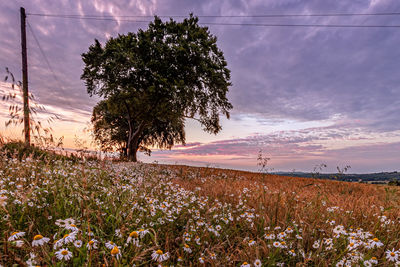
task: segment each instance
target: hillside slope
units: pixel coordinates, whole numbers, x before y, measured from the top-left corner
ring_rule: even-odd
[[[400,232],[399,215],[400,193],[395,189],[379,186],[273,175],[262,175],[239,171],[179,166],[101,162],[73,162],[56,160],[38,161],[30,159],[20,161],[2,156],[0,163],[0,237],[2,249],[0,264],[8,266],[16,263],[20,265],[95,266],[103,264],[107,266],[153,266],[158,264],[180,266],[275,266],[289,265],[326,266],[352,264],[391,266],[398,262]]]

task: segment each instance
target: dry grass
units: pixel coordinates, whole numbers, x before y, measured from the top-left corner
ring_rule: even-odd
[[[400,217],[400,191],[397,187],[327,180],[320,179],[291,177],[269,174],[264,174],[233,170],[226,170],[210,168],[200,168],[184,166],[168,166],[181,174],[173,181],[190,191],[201,187],[200,195],[216,198],[222,201],[234,203],[238,201],[238,196],[244,188],[251,189],[251,194],[247,194],[248,205],[264,216],[267,222],[273,222],[284,224],[290,219],[302,220],[307,223],[312,224],[326,218],[332,217],[326,207],[338,207],[344,211],[351,211],[351,213],[345,212],[335,214],[336,222],[344,224],[355,223],[360,227],[369,225],[370,221],[366,217],[370,217],[374,214],[381,213],[381,206],[385,209],[385,215],[396,220]]]

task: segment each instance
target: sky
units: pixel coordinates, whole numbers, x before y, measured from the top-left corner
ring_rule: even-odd
[[[223,51],[231,73],[232,85],[229,89],[228,98],[233,106],[230,120],[222,119],[222,131],[215,136],[204,132],[196,121],[186,121],[187,144],[164,151],[154,150],[151,157],[140,154],[139,160],[147,162],[173,163],[250,170],[258,171],[257,158],[260,149],[264,157],[270,158],[267,167],[274,171],[312,171],[316,165],[327,164],[326,172],[335,171],[337,167],[351,166],[349,172],[362,173],[400,170],[400,28],[324,28],[302,27],[258,27],[209,25],[210,32],[218,38],[217,44]],[[84,84],[80,77],[83,67],[81,56],[97,38],[102,44],[110,37],[147,28],[147,23],[124,22],[119,16],[131,15],[215,15],[311,14],[400,12],[400,2],[396,0],[356,0],[352,1],[288,0],[197,1],[185,0],[92,1],[76,0],[16,0],[0,2],[0,76],[6,76],[5,66],[21,81],[21,64],[19,6],[25,7],[29,24],[27,29],[29,80],[30,90],[50,114],[57,114],[61,118],[51,125],[55,136],[64,138],[64,147],[75,148],[79,140],[90,147],[90,135],[87,131],[92,109],[99,99],[88,95]],[[367,25],[400,25],[400,15],[383,16],[245,18],[200,18],[200,22],[287,24],[344,24]],[[3,125],[7,118],[9,103],[0,102],[0,134],[17,138],[21,135],[21,129]],[[110,16],[118,21],[65,19],[53,17],[34,16],[28,14],[62,14]],[[0,82],[0,91],[9,92],[10,82]]]

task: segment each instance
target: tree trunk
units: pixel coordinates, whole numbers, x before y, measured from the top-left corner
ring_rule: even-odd
[[[133,149],[129,150],[130,152],[128,156],[128,160],[133,162],[137,162],[137,150],[132,148]]]
[[[131,130],[130,132],[129,130],[128,145],[128,152],[127,150],[128,155],[127,156],[129,161],[137,162],[137,152],[140,144],[139,143],[139,138],[143,131],[145,125],[143,121],[139,126],[137,130],[132,134]]]

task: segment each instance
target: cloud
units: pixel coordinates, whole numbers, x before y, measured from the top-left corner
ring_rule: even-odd
[[[397,168],[397,163],[400,157],[400,142],[391,140],[399,140],[400,131],[388,133],[372,132],[367,133],[362,129],[355,130],[330,126],[297,130],[272,132],[264,135],[259,134],[242,138],[229,139],[206,143],[196,143],[185,149],[175,148],[165,151],[154,151],[153,156],[168,162],[178,161],[192,164],[203,165],[210,162],[217,162],[222,166],[229,167],[240,166],[244,169],[256,170],[256,160],[260,150],[264,157],[272,158],[270,164],[276,169],[288,171],[294,169],[309,171],[318,163],[327,163],[330,171],[335,171],[337,166],[351,165],[354,171],[363,172],[367,170],[393,170]]]
[[[303,154],[312,157],[347,148],[334,144],[335,140],[345,140],[348,147],[371,145],[384,138],[386,143],[398,144],[400,125],[400,69],[398,65],[400,36],[397,29],[290,28],[274,27],[209,26],[211,32],[216,35],[232,72],[232,86],[229,93],[229,98],[234,107],[232,118],[240,123],[241,117],[255,116],[260,124],[251,126],[256,134],[262,121],[298,121],[307,122],[336,120],[330,128],[305,128],[303,132],[277,132],[215,142],[203,142],[179,148],[179,153],[198,155],[231,155],[234,159],[254,156],[260,146],[266,147],[281,157],[293,158]],[[192,12],[197,15],[348,13],[364,13],[385,12],[399,9],[397,0],[335,1],[312,0],[308,1],[279,0],[219,1],[193,1],[181,0],[159,1],[131,0],[111,1],[100,0],[90,1],[56,1],[44,0],[20,1],[1,1],[0,9],[0,68],[9,67],[20,80],[20,60],[19,6],[23,5],[28,13],[106,15],[119,21],[76,20],[50,17],[28,16],[28,21],[51,65],[49,69],[28,27],[28,56],[30,89],[43,105],[56,107],[59,114],[68,109],[69,114],[86,114],[76,118],[90,117],[90,113],[98,98],[90,98],[80,77],[83,67],[81,56],[97,37],[103,43],[111,36],[146,27],[146,23],[129,23],[121,20],[120,15],[186,15]],[[374,16],[350,17],[256,18],[237,18],[234,22],[253,23],[332,24],[398,25],[396,16]],[[230,18],[200,18],[200,22],[233,22]],[[376,147],[378,156],[381,147],[375,144],[369,151]],[[393,154],[399,160],[398,154]]]

